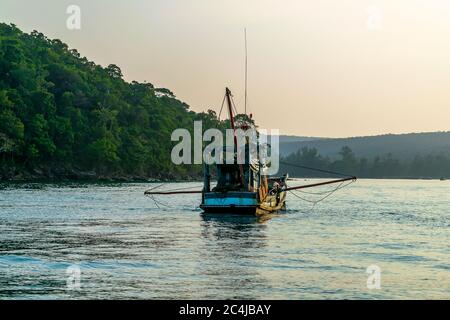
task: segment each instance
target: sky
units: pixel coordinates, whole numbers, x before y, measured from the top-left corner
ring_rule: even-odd
[[[244,27],[248,31],[248,109],[262,129],[280,129],[282,134],[328,137],[337,137],[450,130],[450,0],[308,0],[38,0],[0,0],[0,21],[15,24],[26,32],[37,30],[52,38],[58,38],[91,60],[104,66],[113,63],[121,67],[126,80],[148,81],[158,87],[168,88],[181,100],[189,104],[194,111],[219,110],[226,86],[232,90],[239,111],[244,111]],[[81,10],[81,30],[68,30],[66,23],[69,16],[66,12],[68,5],[78,5]]]

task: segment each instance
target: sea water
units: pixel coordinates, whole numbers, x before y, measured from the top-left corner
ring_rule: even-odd
[[[4,185],[0,191],[0,299],[379,299],[414,299],[427,298],[450,299],[450,181],[404,180],[359,180],[315,205],[310,202],[322,198],[333,186],[304,190],[309,193],[288,194],[287,211],[281,214],[260,218],[229,215],[204,215],[198,208],[200,195],[157,196],[156,201],[144,196],[144,191],[156,184],[40,184]],[[199,183],[173,183],[162,186],[163,190],[189,187],[200,189]],[[290,182],[294,184],[310,183],[315,180]]]

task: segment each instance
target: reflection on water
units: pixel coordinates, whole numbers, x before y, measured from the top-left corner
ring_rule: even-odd
[[[206,298],[292,299],[327,298],[450,298],[450,251],[447,244],[450,237],[448,213],[450,184],[446,182],[362,180],[314,207],[296,198],[288,198],[288,211],[282,214],[260,218],[248,216],[202,214],[198,209],[199,196],[177,196],[164,200],[170,203],[170,208],[158,208],[142,194],[149,186],[144,184],[94,185],[53,185],[3,186],[0,192],[0,298],[58,299],[63,298],[101,299]],[[382,273],[382,290],[368,290],[366,284],[367,278],[366,269],[370,264],[379,266]],[[81,289],[73,291],[67,288],[67,268],[74,265],[81,269]]]
[[[263,224],[264,220],[253,216],[242,216],[230,214],[200,214],[203,220],[202,225],[202,236],[204,240],[202,250],[208,253],[205,258],[199,269],[200,274],[211,279],[210,285],[232,293],[231,298],[252,298],[248,294],[256,290],[264,281],[258,271],[248,265],[260,259],[266,245],[266,229],[267,225]],[[207,298],[214,298],[213,294]],[[243,291],[245,296],[241,296]]]

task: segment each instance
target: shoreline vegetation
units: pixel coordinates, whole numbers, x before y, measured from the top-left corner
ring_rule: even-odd
[[[119,67],[112,64],[104,68],[81,56],[79,52],[56,39],[50,39],[37,31],[25,34],[14,25],[0,23],[0,183],[35,182],[145,182],[202,181],[202,165],[174,165],[171,160],[171,151],[176,142],[171,141],[171,133],[177,128],[186,128],[193,135],[193,121],[202,121],[203,131],[213,127],[222,130],[229,127],[229,120],[220,120],[214,110],[196,114],[187,104],[177,99],[169,89],[155,88],[151,83],[126,82]],[[390,154],[369,159],[357,157],[348,146],[343,146],[338,160],[322,157],[315,148],[303,148],[280,160],[289,163],[342,172],[362,178],[425,179],[450,178],[450,154],[433,154],[416,157],[410,161],[396,159]],[[319,178],[331,177],[280,164],[280,174],[288,173],[292,177]]]

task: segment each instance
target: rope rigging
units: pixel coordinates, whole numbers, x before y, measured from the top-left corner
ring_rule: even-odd
[[[344,178],[324,182],[320,182],[312,184],[295,187],[286,188],[286,190],[292,194],[296,197],[304,201],[308,202],[313,203],[313,206],[320,202],[325,200],[339,190],[346,187],[357,180],[355,176],[339,172],[310,167],[297,164],[289,163],[284,161],[280,161],[280,163],[289,166],[319,172],[338,176]],[[335,183],[340,183],[337,187],[330,190],[319,192],[308,192],[300,189],[322,186]],[[320,196],[324,195],[323,197],[317,200],[311,200],[300,196],[295,192],[299,192],[315,196]]]
[[[341,182],[337,187],[331,190],[325,191],[326,192],[314,193],[307,192],[300,190],[295,191],[293,190],[288,190],[291,194],[298,198],[302,200],[313,204],[313,207],[320,202],[321,202],[333,195],[333,194],[339,190],[344,188],[353,183],[356,180],[351,180],[347,182],[349,183],[343,184],[346,182]],[[321,198],[317,200],[313,200],[307,199],[298,195],[296,192],[301,192],[306,194],[315,195],[326,195]]]
[[[222,113],[226,98],[226,96],[224,96],[223,99],[220,110],[218,117],[218,118],[220,122],[221,113]]]
[[[355,177],[355,176],[347,174],[334,171],[327,170],[310,167],[296,164],[291,163],[283,161],[280,161],[280,164],[283,164],[289,166],[303,169],[320,172],[322,173],[326,173],[339,176],[346,177]]]
[[[159,200],[155,199],[155,195],[179,194],[184,194],[189,193],[198,194],[202,192],[203,191],[199,191],[195,190],[189,191],[189,189],[199,188],[203,186],[201,185],[197,185],[172,189],[165,191],[154,191],[156,190],[166,185],[167,184],[160,184],[146,191],[145,191],[144,195],[152,199],[158,209],[161,209],[161,207],[170,208],[174,208],[174,207],[170,205]],[[192,209],[190,206],[188,209]]]

